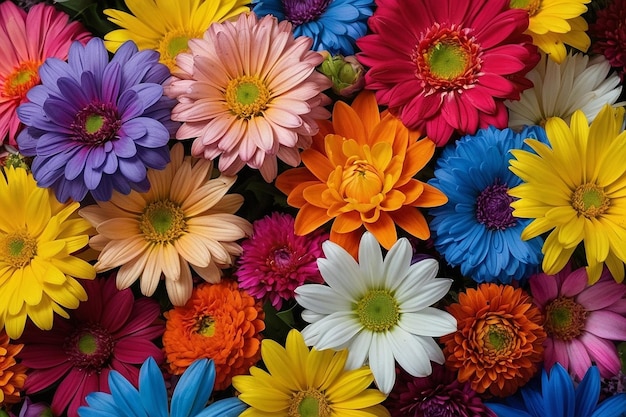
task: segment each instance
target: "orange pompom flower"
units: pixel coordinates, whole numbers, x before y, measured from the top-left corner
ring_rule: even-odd
[[[439,190],[413,177],[426,165],[434,154],[435,144],[428,138],[417,140],[418,135],[405,127],[400,120],[387,112],[380,113],[374,94],[369,91],[362,91],[350,106],[339,100],[334,106],[331,124],[320,120],[320,132],[313,137],[312,147],[302,152],[301,156],[305,167],[290,169],[279,175],[276,181],[276,187],[288,196],[288,204],[299,209],[295,222],[295,232],[299,235],[305,235],[334,219],[331,228],[330,240],[338,244],[356,256],[360,239],[365,230],[370,231],[384,248],[390,249],[397,240],[396,225],[421,240],[430,237],[428,225],[418,207],[437,207],[447,202],[446,196]]]
[[[18,403],[20,400],[20,391],[23,389],[26,378],[26,372],[27,368],[23,365],[17,363],[15,357],[23,349],[23,344],[12,344],[6,332],[3,329],[0,333],[0,406]]]
[[[458,332],[444,336],[440,339],[445,345],[444,351],[447,366],[458,370],[458,381],[463,382],[470,381],[471,388],[480,394],[486,391],[501,398],[511,395],[534,376],[543,357],[543,342],[547,335],[542,326],[543,318],[539,309],[533,305],[530,297],[524,290],[507,285],[481,284],[477,289],[469,289],[464,293],[459,294],[459,302],[449,306],[448,310],[457,320]]]
[[[184,306],[177,307],[165,313],[166,327],[163,337],[164,350],[172,373],[176,375],[182,374],[194,360],[202,358],[213,359],[215,366],[215,390],[223,390],[230,385],[233,376],[247,373],[250,367],[260,360],[261,331],[265,328],[262,305],[244,291],[239,289],[235,281],[224,280],[217,284],[204,283],[194,288],[192,295]]]

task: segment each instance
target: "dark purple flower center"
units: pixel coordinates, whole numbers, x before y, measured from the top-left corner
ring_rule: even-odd
[[[584,330],[588,313],[584,307],[569,297],[561,296],[548,303],[545,309],[545,321],[544,328],[549,335],[563,341],[568,341],[578,337]]]
[[[502,230],[516,225],[516,220],[512,214],[513,209],[510,205],[513,199],[508,193],[509,187],[505,184],[500,184],[497,178],[495,183],[485,188],[478,196],[476,200],[476,217],[479,223],[492,230]]]
[[[305,23],[316,20],[318,18],[322,15],[332,0],[282,0],[286,19],[296,26]]]
[[[100,325],[96,323],[85,323],[84,325],[77,328],[65,341],[64,347],[69,359],[75,368],[83,371],[92,372],[97,372],[101,370],[110,359],[115,343],[110,333]]]
[[[268,267],[274,271],[283,273],[288,272],[294,269],[298,264],[294,258],[294,254],[292,250],[289,246],[281,246],[271,250],[268,257],[266,262]]]
[[[115,138],[122,124],[116,109],[114,105],[102,103],[91,103],[79,111],[70,127],[74,131],[73,140],[89,144],[98,145]]]

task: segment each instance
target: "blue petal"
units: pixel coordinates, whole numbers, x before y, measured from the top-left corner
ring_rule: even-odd
[[[115,371],[111,371],[109,375],[109,386],[111,393],[119,408],[124,411],[125,416],[140,417],[149,417],[146,413],[141,404],[140,395],[133,385],[120,374]]]
[[[577,415],[583,417],[590,416],[598,403],[601,387],[601,382],[599,370],[596,366],[591,366],[587,371],[583,379],[577,387],[576,390],[576,407]]]
[[[199,413],[205,406],[210,396],[213,389],[215,378],[215,368],[212,360],[202,359],[193,362],[183,374],[176,387],[172,397],[171,408],[171,417],[192,417]]]
[[[602,402],[602,403],[595,411],[590,417],[622,417],[626,416],[626,393],[620,393],[622,394],[617,394]],[[588,416],[580,414],[575,417],[586,417]]]
[[[196,414],[195,417],[236,417],[240,415],[247,407],[247,405],[237,398],[229,398],[221,400],[215,402],[208,407]]]
[[[78,408],[78,415],[81,417],[114,417],[119,416],[120,412],[117,408],[116,403],[111,394],[100,392],[94,392],[86,395],[86,401],[89,406],[82,406]]]
[[[162,374],[153,358],[149,357],[141,367],[139,377],[139,390],[142,404],[150,417],[166,417],[169,415],[168,408],[168,398],[166,389]]]
[[[542,393],[546,414],[551,417],[570,417],[575,415],[575,393],[572,379],[565,369],[557,362],[552,368],[548,377],[544,369],[542,376]]]
[[[495,412],[498,417],[549,417],[547,416],[537,416],[529,414],[525,411],[516,409],[505,405],[499,404],[486,404],[488,408]]]

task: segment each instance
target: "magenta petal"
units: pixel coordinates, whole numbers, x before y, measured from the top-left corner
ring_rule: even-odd
[[[127,321],[130,317],[134,302],[133,292],[129,290],[117,291],[118,292],[109,299],[107,303],[110,307],[115,306],[115,308],[104,308],[101,319],[102,325],[106,328],[113,334],[119,330]]]
[[[558,362],[554,345],[554,342],[552,338],[546,338],[544,345],[544,368],[549,371],[553,365]]]
[[[162,355],[161,350],[151,342],[142,338],[132,337],[127,337],[117,341],[113,354],[117,360],[128,363],[135,364],[142,364],[148,356],[157,357]]]
[[[558,289],[555,277],[542,273],[531,276],[529,282],[532,296],[535,304],[541,308],[545,308],[546,304],[558,297]]]
[[[626,340],[626,318],[614,312],[605,310],[591,311],[586,319],[585,330],[599,337],[611,340]]]
[[[567,347],[568,343],[558,339],[552,339],[553,345],[554,357],[554,361],[559,363],[566,369],[568,369],[570,365],[570,360],[568,354],[568,349]]]
[[[160,311],[158,303],[152,299],[146,298],[142,298],[135,301],[132,312],[124,327],[120,329],[119,334],[114,336],[120,337],[128,335],[141,336],[147,339],[151,339],[162,334],[164,329],[161,325],[160,333],[157,328],[155,336],[146,335],[144,331],[152,325],[159,315]]]
[[[73,368],[66,377],[61,382],[58,386],[54,394],[51,406],[54,415],[58,416],[63,415],[66,408],[77,394],[82,391],[82,387],[86,379],[90,377],[86,373]],[[76,413],[72,414],[67,413],[76,417]],[[97,378],[96,374],[92,375]]]
[[[612,305],[621,299],[626,293],[626,286],[617,283],[612,279],[609,281],[600,281],[582,291],[576,298],[576,301],[589,311],[604,309]]]
[[[569,274],[564,280],[561,287],[561,295],[568,297],[574,297],[582,291],[587,287],[588,280],[588,276],[585,268],[578,268],[578,269]]]
[[[28,394],[36,393],[44,389],[49,387],[71,370],[72,366],[70,362],[66,362],[62,364],[48,369],[35,370],[31,373],[28,376],[25,383],[25,388]]]
[[[601,375],[604,378],[609,378],[617,374],[622,366],[615,346],[612,342],[599,338],[592,334],[585,331],[578,339],[583,343],[592,359],[597,365]]]
[[[576,339],[572,339],[567,345],[567,352],[569,356],[570,364],[570,369],[581,381],[588,369],[591,364],[591,360],[587,351],[583,343]]]
[[[111,368],[118,372],[134,386],[137,387],[138,385],[139,369],[132,365],[123,362],[113,358],[111,361]],[[157,360],[157,364],[162,362]],[[107,387],[108,390],[108,384]]]
[[[87,395],[93,392],[101,392],[100,382],[100,378],[97,374],[93,374],[87,376],[70,402],[67,413],[68,417],[73,416],[78,416],[77,411],[79,407],[83,405],[87,405],[85,398]]]
[[[64,350],[51,348],[40,349],[35,345],[27,345],[28,349],[24,348],[19,354],[19,357],[24,365],[31,369],[44,369],[58,367],[64,368],[67,372],[67,367],[63,365],[68,365],[68,357]]]

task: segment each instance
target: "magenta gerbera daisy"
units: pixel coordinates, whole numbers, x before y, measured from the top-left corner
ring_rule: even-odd
[[[407,127],[421,131],[442,147],[455,132],[462,134],[473,134],[479,129],[492,125],[501,129],[507,126],[507,110],[503,103],[504,99],[518,99],[521,91],[533,85],[524,77],[538,62],[539,56],[530,36],[522,34],[528,28],[528,14],[525,10],[509,8],[509,0],[378,0],[376,11],[368,23],[372,32],[356,41],[362,52],[357,55],[359,61],[370,68],[366,75],[366,88],[376,91],[377,100],[399,116]]]
[[[304,235],[296,235],[294,229],[295,218],[288,214],[272,213],[272,214],[254,222],[252,236],[241,244],[243,252],[239,260],[239,268],[236,273],[241,288],[246,290],[251,295],[258,299],[270,301],[277,310],[281,309],[283,302],[294,299],[294,290],[305,282],[314,283],[324,283],[315,261],[323,255],[322,244],[329,237],[327,233],[319,231]]]
[[[617,375],[621,367],[620,359],[614,341],[626,341],[626,286],[615,281],[610,274],[608,269],[604,268],[599,281],[592,285],[588,284],[588,277],[585,266],[572,271],[569,264],[556,275],[539,274],[533,275],[529,280],[534,302],[542,311],[545,318],[544,328],[548,334],[544,344],[544,367],[548,370],[557,362],[581,381],[591,364],[597,365],[603,379]]]
[[[29,370],[25,387],[27,395],[34,394],[52,386],[56,386],[52,399],[51,408],[54,415],[63,415],[66,408],[68,417],[76,417],[79,405],[86,405],[85,397],[88,393],[96,391],[109,392],[108,375],[111,370],[115,370],[137,386],[140,365],[150,356],[160,363],[164,360],[162,352],[151,340],[161,336],[164,330],[164,322],[159,320],[160,308],[157,301],[147,298],[135,300],[131,289],[117,291],[114,277],[83,282],[89,300],[71,312],[69,319],[55,318],[53,330],[44,331],[32,326],[27,327],[20,341],[25,345],[18,357]]]

